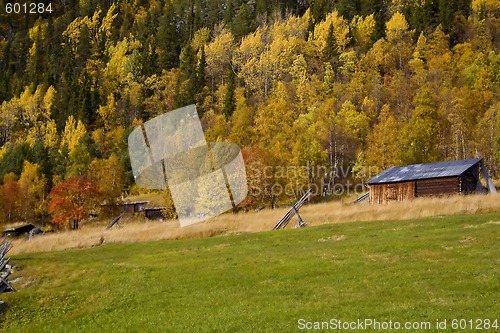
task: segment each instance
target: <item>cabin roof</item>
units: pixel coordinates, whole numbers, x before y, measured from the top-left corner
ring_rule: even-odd
[[[459,176],[466,172],[469,169],[480,162],[480,157],[475,159],[459,160],[453,161],[411,165],[403,166],[394,166],[385,170],[381,173],[371,179],[366,183],[370,185],[377,184],[390,183],[426,179],[448,177]]]

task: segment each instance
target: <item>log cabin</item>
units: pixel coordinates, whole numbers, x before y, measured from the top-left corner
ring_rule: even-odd
[[[485,168],[481,158],[472,159],[402,166],[394,166],[382,172],[367,182],[370,188],[369,196],[370,204],[386,204],[395,201],[409,200],[418,197],[439,196],[457,194],[467,194],[477,192],[484,192],[485,190],[480,181],[480,167]]]

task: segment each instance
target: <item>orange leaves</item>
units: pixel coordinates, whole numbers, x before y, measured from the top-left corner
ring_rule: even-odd
[[[50,201],[48,211],[52,216],[52,223],[62,227],[73,222],[73,228],[77,229],[79,221],[88,216],[90,208],[95,204],[100,194],[100,192],[96,185],[94,180],[83,176],[81,177],[71,177],[56,185],[52,190],[49,196]]]
[[[17,215],[17,211],[19,207],[21,196],[21,189],[18,183],[14,180],[8,178],[12,178],[9,176],[15,176],[11,173],[4,177],[3,193],[5,197],[3,200],[3,207],[5,211],[7,220],[10,221]]]

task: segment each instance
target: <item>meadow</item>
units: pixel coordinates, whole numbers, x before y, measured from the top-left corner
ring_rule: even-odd
[[[180,227],[178,221],[172,220],[156,222],[137,216],[125,216],[120,222],[120,226],[116,226],[109,230],[104,230],[112,218],[86,223],[81,223],[81,228],[77,231],[56,232],[42,235],[28,241],[22,238],[16,239],[10,254],[26,253],[92,247],[112,243],[125,243],[212,237],[218,235],[229,235],[250,233],[270,230],[290,208],[288,207],[273,209],[265,209],[259,212],[253,212],[235,214],[227,213],[212,219],[186,227]],[[318,203],[303,206],[299,212],[309,226],[314,226],[326,224],[363,221],[404,220],[426,217],[484,213],[500,212],[500,200],[494,195],[472,195],[470,196],[455,196],[439,198],[421,198],[406,202],[398,202],[388,205],[371,206],[367,204],[352,204],[352,197],[341,201]],[[293,227],[298,221],[295,216],[287,228]]]
[[[219,221],[219,232],[208,223],[197,226],[199,234],[195,235],[171,233],[172,239],[144,242],[139,234],[135,243],[125,243],[123,239],[91,247],[45,252],[18,251],[10,260],[18,267],[14,277],[23,277],[15,285],[19,292],[1,295],[10,305],[0,319],[0,331],[10,332],[298,332],[308,323],[336,320],[350,322],[369,318],[379,321],[431,323],[432,327],[426,330],[409,330],[417,332],[437,332],[436,321],[447,320],[447,327],[439,332],[472,332],[472,328],[452,329],[453,319],[479,319],[500,320],[500,258],[498,251],[500,236],[500,213],[492,207],[484,208],[489,196],[478,202],[451,201],[445,208],[450,215],[424,216],[405,219],[404,206],[394,206],[393,214],[400,209],[400,219],[386,219],[384,207],[372,208],[371,221],[352,222],[329,220],[335,213],[305,207],[301,213],[310,223],[310,227],[277,231],[258,231],[273,225],[274,221],[266,221],[262,226],[244,229],[242,221],[235,221],[236,228]],[[356,206],[362,220],[370,206]],[[269,217],[272,211],[248,214],[257,221],[256,216]],[[452,214],[459,204],[465,212]],[[372,327],[364,327],[364,332],[378,331]],[[436,214],[422,209],[421,215]],[[126,226],[113,232],[126,231]]]

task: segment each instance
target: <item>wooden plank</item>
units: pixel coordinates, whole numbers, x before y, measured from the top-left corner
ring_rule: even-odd
[[[486,181],[488,189],[492,194],[497,194],[497,192],[496,188],[493,183],[486,168],[482,159],[481,159],[480,163],[481,167],[481,170]]]
[[[10,249],[11,248],[12,240],[1,240],[0,243],[0,293],[6,292],[15,291],[15,290],[10,284],[7,280],[7,278],[12,272],[11,267],[7,265],[9,261],[9,258],[5,258],[5,256]]]
[[[370,197],[370,192],[368,192],[364,194],[359,197],[355,200],[354,199],[354,203],[361,203]]]
[[[0,278],[0,293],[7,292],[16,292],[16,291],[10,284],[7,280],[1,277]]]
[[[409,200],[415,197],[415,185],[414,181],[408,181],[406,182],[394,183],[371,185],[370,190],[370,202],[373,204],[387,204],[394,201],[398,201]]]
[[[0,259],[0,271],[2,271],[5,267],[9,261],[10,259],[11,258],[4,259],[3,257],[1,258]]]
[[[292,207],[283,217],[273,228],[272,230],[276,230],[285,228],[286,226],[301,207],[305,202],[311,195],[312,194],[312,190],[308,190],[297,202],[292,205]]]
[[[106,230],[111,228],[112,227],[116,224],[118,223],[118,222],[125,213],[124,211],[123,213],[122,213],[109,224],[106,228]]]
[[[416,180],[416,197],[433,196],[446,195],[450,194],[459,193],[461,188],[460,183],[460,177],[444,177],[446,178],[428,179]]]
[[[0,258],[5,256],[4,255],[11,249],[12,240],[8,241],[4,241],[0,242]]]

